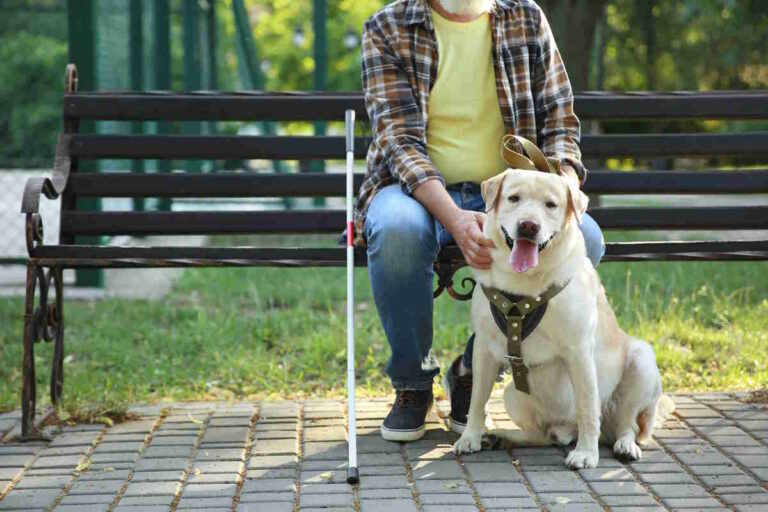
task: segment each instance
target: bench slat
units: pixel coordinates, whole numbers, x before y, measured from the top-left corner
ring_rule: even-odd
[[[177,136],[139,135],[80,135],[72,135],[70,146],[71,156],[93,159],[101,158],[122,159],[259,159],[282,160],[343,159],[345,154],[345,141],[343,137],[326,136]],[[691,134],[587,135],[582,138],[581,146],[585,158],[597,158],[631,156],[643,158],[683,156],[702,157],[710,156],[743,155],[752,158],[768,157],[768,131],[734,134]],[[356,137],[355,156],[359,159],[365,158],[371,137]]]
[[[358,93],[215,93],[81,93],[64,96],[64,113],[66,117],[102,120],[169,120],[178,121],[201,120],[264,120],[289,121],[342,120],[346,109],[355,109],[358,120],[367,120],[362,95]],[[636,92],[631,93],[587,92],[575,94],[575,110],[581,119],[768,119],[768,91],[720,91],[716,92],[674,92],[670,93]]]
[[[75,173],[70,178],[68,190],[76,195],[84,197],[148,197],[191,198],[289,197],[339,197],[345,194],[345,176],[341,174],[293,174],[220,172],[213,174],[175,173],[171,174],[97,173]],[[749,171],[700,171],[640,172],[591,171],[584,191],[594,194],[746,194],[768,193],[768,169]],[[363,176],[355,174],[355,190],[359,189]]]
[[[64,210],[61,216],[61,230],[68,235],[181,235],[204,234],[335,233],[340,233],[345,223],[344,210],[266,211],[167,212],[93,212]],[[660,208],[638,207],[602,207],[591,209],[590,213],[603,229],[674,229],[683,230],[706,229],[720,230],[735,229],[768,229],[768,206],[747,206],[743,207],[678,207]]]
[[[346,261],[346,250],[342,248],[269,248],[243,247],[132,247],[78,246],[42,246],[33,250],[34,259],[58,259],[60,265],[65,259],[72,266],[109,265],[115,264],[115,260],[122,260],[115,266],[211,266],[270,265],[279,263],[285,266],[343,266]],[[603,261],[647,261],[652,257],[659,260],[692,260],[711,259],[710,256],[717,255],[717,259],[741,260],[768,260],[768,240],[756,241],[621,242],[607,244],[606,254]],[[464,261],[457,246],[448,246],[440,252],[438,259],[442,261]],[[365,251],[357,248],[355,256],[356,265],[364,265],[366,261]]]

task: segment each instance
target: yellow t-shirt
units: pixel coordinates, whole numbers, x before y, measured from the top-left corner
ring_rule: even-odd
[[[449,185],[465,181],[480,182],[503,171],[506,166],[501,154],[501,143],[505,130],[498,99],[492,56],[492,42],[490,21],[487,13],[470,22],[456,22],[443,18],[432,8],[432,17],[438,45],[438,72],[428,100],[427,152],[429,156]]]

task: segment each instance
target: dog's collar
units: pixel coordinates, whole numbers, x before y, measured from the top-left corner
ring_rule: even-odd
[[[521,392],[530,393],[528,381],[528,368],[523,361],[522,352],[522,342],[537,328],[543,317],[549,301],[561,292],[570,283],[570,279],[562,283],[556,283],[551,286],[540,295],[535,297],[514,295],[494,288],[487,287],[483,285],[482,289],[489,301],[493,318],[500,330],[507,335],[507,353],[506,358],[510,363],[516,388]]]

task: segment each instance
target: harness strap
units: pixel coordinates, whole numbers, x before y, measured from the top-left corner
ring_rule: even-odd
[[[509,295],[498,289],[482,286],[483,291],[491,304],[492,310],[494,306],[504,317],[506,325],[505,333],[507,337],[507,359],[510,363],[515,385],[519,391],[529,394],[528,372],[529,368],[525,365],[522,355],[522,343],[524,339],[523,330],[524,321],[530,314],[546,304],[569,284],[570,280],[560,284],[554,284],[538,297],[525,297],[514,302]]]

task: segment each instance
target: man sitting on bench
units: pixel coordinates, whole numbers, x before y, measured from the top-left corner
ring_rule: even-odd
[[[356,231],[359,243],[366,243],[370,278],[374,298],[392,353],[386,369],[396,391],[395,403],[380,429],[384,439],[395,441],[414,441],[424,436],[426,415],[433,401],[433,379],[441,370],[431,351],[433,335],[433,264],[441,247],[456,242],[470,267],[489,268],[491,242],[482,235],[485,207],[480,192],[480,182],[506,169],[501,153],[502,136],[510,131],[538,143],[547,156],[558,158],[565,175],[582,183],[586,176],[579,147],[580,123],[573,111],[573,98],[570,83],[546,17],[538,6],[530,0],[399,0],[383,8],[366,22],[363,35],[362,66],[363,91],[374,135],[367,159],[367,174],[356,205]],[[454,360],[445,378],[451,397],[451,430],[463,432],[471,394],[472,336],[463,355]],[[600,227],[586,214],[581,225],[590,258],[596,266],[605,251]]]

